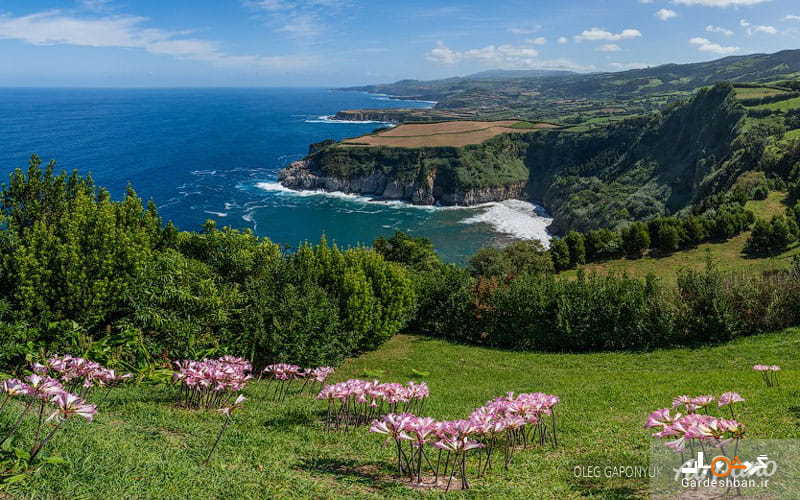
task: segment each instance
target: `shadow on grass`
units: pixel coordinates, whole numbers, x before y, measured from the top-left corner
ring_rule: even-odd
[[[788,408],[789,413],[797,420],[800,420],[800,406],[793,406]]]
[[[311,425],[319,420],[319,419],[314,411],[307,411],[293,410],[265,420],[263,425],[267,427],[280,427],[303,426]]]
[[[382,490],[398,484],[387,479],[391,476],[385,471],[383,462],[364,462],[347,459],[316,457],[310,458],[306,457],[295,467],[308,472],[328,475],[350,483],[357,483],[373,490]]]

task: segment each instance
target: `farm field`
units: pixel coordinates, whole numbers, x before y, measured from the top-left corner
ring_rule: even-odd
[[[481,143],[495,136],[506,133],[519,133],[557,127],[556,125],[545,123],[531,124],[516,120],[507,120],[494,122],[472,121],[459,121],[419,124],[408,123],[372,134],[344,140],[341,144],[348,145],[362,145],[416,148],[417,147],[440,147],[444,146],[457,147]]]
[[[674,396],[737,392],[747,400],[737,408],[737,417],[746,425],[749,438],[797,438],[800,419],[800,329],[736,340],[728,345],[637,353],[549,354],[508,352],[407,335],[396,336],[377,351],[347,361],[333,376],[333,381],[360,378],[390,381],[426,380],[432,390],[425,413],[438,418],[462,418],[489,399],[506,393],[541,391],[558,395],[559,447],[538,447],[517,453],[508,473],[499,468],[490,476],[474,480],[470,491],[451,491],[447,498],[509,498],[564,499],[585,497],[615,499],[647,497],[647,480],[611,478],[578,479],[573,473],[575,466],[647,466],[650,442],[643,425],[649,411],[668,406]],[[294,498],[429,498],[435,495],[407,488],[394,480],[392,448],[382,446],[383,437],[362,428],[348,432],[324,431],[320,421],[326,405],[307,394],[278,403],[267,399],[265,382],[254,382],[243,391],[249,399],[222,439],[209,465],[201,465],[222,422],[220,415],[210,411],[192,411],[176,408],[174,387],[133,385],[115,390],[99,408],[95,423],[78,423],[52,447],[68,463],[49,466],[8,493],[23,498]],[[767,389],[752,366],[758,363],[781,365],[780,386]]]
[[[769,257],[755,258],[743,253],[750,234],[749,230],[723,243],[704,243],[693,249],[676,252],[667,256],[654,256],[649,254],[639,259],[624,258],[588,264],[580,267],[585,272],[615,273],[619,274],[626,273],[632,276],[645,276],[651,273],[670,282],[675,282],[679,270],[683,268],[702,269],[710,257],[720,270],[733,271],[761,272],[789,268],[794,257],[800,257],[800,243],[796,243],[783,253]],[[746,206],[758,217],[767,219],[785,212],[786,207],[784,201],[787,193],[771,192],[766,200],[749,201]],[[561,273],[562,276],[573,277],[577,275],[578,270],[570,270]]]
[[[736,87],[736,97],[739,99],[749,99],[771,97],[778,95],[781,95],[789,93],[789,91],[770,87]]]

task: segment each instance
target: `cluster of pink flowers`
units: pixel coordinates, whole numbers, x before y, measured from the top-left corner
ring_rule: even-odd
[[[249,362],[241,358],[230,356],[225,356],[217,359],[206,359],[202,361],[194,361],[188,360],[175,363],[177,369],[173,375],[173,380],[180,385],[179,399],[186,407],[213,408],[225,407],[244,386],[253,378],[250,372],[252,368]]]
[[[40,375],[49,375],[58,379],[69,392],[73,392],[83,398],[87,397],[92,389],[98,387],[112,387],[131,378],[132,374],[121,374],[107,368],[96,362],[79,357],[68,355],[54,356],[48,359],[45,364],[33,363],[32,368],[33,372]]]
[[[13,406],[21,407],[18,415],[13,424],[3,437],[0,444],[4,443],[19,431],[27,415],[33,412],[36,423],[29,461],[31,464],[40,452],[49,442],[65,421],[71,417],[78,416],[92,422],[96,412],[96,405],[87,403],[84,399],[68,391],[59,380],[36,372],[22,379],[6,379],[2,384],[3,400],[0,404],[0,414]],[[41,365],[31,367],[41,373]]]
[[[297,365],[281,363],[266,366],[262,372],[262,376],[273,382],[282,382],[278,384],[273,384],[270,389],[278,400],[284,400],[290,391],[294,381],[304,380],[298,393],[304,392],[307,387],[319,384],[319,391],[323,386],[328,377],[334,373],[334,368],[326,366],[310,369],[305,369]]]
[[[505,468],[509,467],[515,448],[527,446],[538,433],[538,441],[543,444],[548,438],[555,446],[556,442],[554,407],[560,402],[559,397],[542,393],[518,394],[508,393],[473,411],[468,420],[436,421],[431,418],[419,417],[411,413],[391,414],[372,421],[369,431],[385,435],[389,441],[394,440],[399,471],[422,484],[423,464],[428,464],[433,474],[433,484],[439,486],[440,472],[445,477],[449,476],[445,488],[449,490],[453,477],[458,473],[461,479],[461,488],[469,488],[466,472],[467,454],[473,450],[483,450],[478,455],[477,469],[481,475],[492,468],[492,460],[497,449],[503,450]],[[425,445],[438,449],[436,465],[426,456]],[[551,416],[550,429],[546,421],[545,416]],[[408,443],[408,453],[404,450],[403,441]],[[442,452],[445,456],[442,463]]]
[[[423,410],[425,402],[429,395],[429,390],[426,383],[409,382],[405,385],[398,383],[381,383],[377,381],[367,381],[354,379],[339,383],[325,386],[315,398],[328,401],[328,409],[326,422],[329,427],[335,427],[365,424],[372,419],[387,413],[416,413]]]
[[[734,419],[733,405],[745,400],[736,392],[725,392],[719,399],[717,405],[712,404],[715,399],[713,396],[700,396],[692,398],[688,396],[678,396],[673,401],[672,408],[657,409],[648,416],[645,428],[659,430],[652,435],[657,438],[669,440],[664,444],[677,452],[683,452],[688,447],[694,451],[695,446],[708,446],[722,449],[732,441],[737,441],[744,437],[745,431],[744,425]],[[732,418],[726,419],[709,414],[709,408],[714,406],[729,408]],[[702,409],[704,413],[696,413]]]
[[[774,365],[764,365],[758,364],[752,367],[754,371],[760,372],[766,385],[769,387],[777,386],[777,372],[781,370],[780,366]]]

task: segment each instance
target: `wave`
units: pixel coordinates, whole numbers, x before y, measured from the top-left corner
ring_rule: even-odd
[[[542,206],[519,200],[507,200],[502,202],[487,204],[480,207],[486,209],[480,213],[461,221],[464,224],[474,224],[483,223],[492,226],[496,232],[510,235],[520,239],[530,240],[539,239],[545,246],[549,246],[551,237],[546,228],[552,223],[553,219],[548,217]]]
[[[340,199],[353,202],[362,203],[366,203],[395,208],[411,208],[423,210],[463,209],[466,207],[445,207],[426,205],[416,205],[400,200],[387,200],[356,194],[337,191],[313,190],[296,190],[288,188],[276,182],[257,182],[255,187],[261,190],[289,195],[299,197],[306,197],[319,196]]]
[[[342,120],[334,119],[333,115],[324,115],[318,117],[315,119],[306,119],[304,123],[316,123],[339,124],[374,124],[395,125],[390,122],[380,121],[364,120],[366,121],[350,120]]]
[[[205,210],[204,213],[211,214],[209,215],[214,215],[220,217],[227,217],[228,215],[228,213],[224,212],[218,212]]]

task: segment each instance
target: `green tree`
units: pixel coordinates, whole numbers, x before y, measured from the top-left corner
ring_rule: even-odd
[[[554,238],[550,244],[550,254],[556,271],[560,271],[568,269],[571,267],[571,259],[568,245],[562,238]]]
[[[627,255],[633,257],[640,257],[650,246],[650,236],[645,224],[639,222],[631,224],[622,231],[622,244]]]
[[[569,248],[570,259],[572,267],[586,263],[586,252],[585,237],[580,233],[575,231],[571,231],[565,236],[564,240]]]

